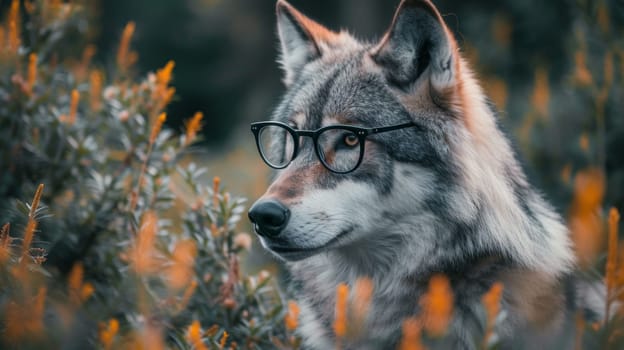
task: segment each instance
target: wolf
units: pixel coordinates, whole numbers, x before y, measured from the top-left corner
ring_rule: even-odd
[[[367,277],[375,284],[368,315],[357,336],[340,340],[344,349],[395,349],[400,342],[402,321],[420,313],[420,300],[432,275],[447,275],[454,293],[453,322],[448,326],[445,348],[467,349],[479,347],[473,336],[484,330],[480,320],[481,298],[497,280],[503,283],[502,315],[496,327],[496,338],[503,348],[570,348],[573,343],[571,319],[577,298],[572,278],[576,261],[568,232],[560,216],[530,184],[507,138],[497,125],[496,114],[462,54],[455,39],[436,7],[428,0],[402,0],[389,28],[378,42],[362,42],[345,31],[334,32],[304,15],[284,0],[277,1],[277,28],[286,90],[270,121],[251,124],[262,158],[276,170],[267,192],[252,205],[248,214],[263,247],[285,263],[301,310],[299,331],[307,349],[332,349],[336,341],[333,328],[337,286],[343,282],[352,287],[359,278]]]

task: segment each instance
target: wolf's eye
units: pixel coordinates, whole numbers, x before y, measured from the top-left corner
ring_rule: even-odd
[[[346,146],[350,147],[354,147],[358,145],[359,143],[359,139],[356,135],[352,134],[347,134],[346,136],[345,134],[343,141]]]

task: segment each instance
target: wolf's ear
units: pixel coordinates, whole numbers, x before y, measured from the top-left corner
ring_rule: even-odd
[[[457,46],[453,37],[434,5],[428,0],[403,0],[397,10],[390,28],[381,41],[373,50],[372,55],[373,59],[384,69],[389,82],[403,88],[408,87],[417,80],[426,69],[430,67],[430,79],[432,88],[442,93],[455,85],[458,66]]]
[[[281,46],[281,55],[280,60],[285,73],[285,84],[290,85],[296,76],[306,64],[318,58],[322,55],[328,44],[335,40],[338,35],[321,25],[310,19],[298,11],[284,0],[278,0],[276,7],[278,33]]]

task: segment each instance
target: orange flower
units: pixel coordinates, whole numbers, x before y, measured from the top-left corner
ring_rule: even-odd
[[[575,61],[575,67],[574,80],[578,86],[588,86],[592,84],[593,80],[591,73],[587,67],[586,60],[586,55],[584,51],[580,50],[575,53],[574,59]]]
[[[156,74],[156,79],[157,85],[164,87],[165,87],[170,83],[172,76],[173,69],[175,66],[175,61],[171,60],[167,62],[167,63],[164,67],[158,70]]]
[[[8,42],[9,46],[9,52],[12,54],[16,54],[21,44],[21,37],[20,28],[21,24],[20,13],[20,0],[12,0],[11,6],[9,12],[8,20],[9,26],[9,38]]]
[[[561,175],[561,181],[567,184],[570,182],[572,173],[572,168],[571,164],[567,163],[561,171],[560,177]]]
[[[486,329],[485,334],[483,341],[484,347],[487,348],[487,343],[493,332],[495,324],[496,318],[500,311],[500,304],[503,292],[503,284],[499,282],[495,282],[492,286],[488,292],[482,297],[482,302],[486,311],[487,319]]]
[[[159,116],[156,121],[152,129],[149,141],[151,145],[155,142],[156,138],[160,132],[165,122],[167,117],[166,113],[162,112]]]
[[[138,234],[134,245],[131,249],[130,256],[133,268],[137,274],[148,274],[156,271],[155,246],[155,240],[158,229],[158,216],[152,211],[147,211],[143,216]]]
[[[424,326],[428,333],[434,336],[439,336],[444,334],[451,320],[453,309],[453,305],[454,299],[449,280],[446,276],[440,275],[435,275],[430,279],[428,291],[421,300],[421,305],[423,308]]]
[[[5,31],[4,27],[0,25],[0,58],[2,58],[2,54],[4,53],[5,47]]]
[[[137,60],[137,56],[135,52],[130,51],[130,43],[135,30],[135,22],[129,22],[125,27],[123,31],[119,47],[117,54],[117,63],[120,69],[124,72],[128,70]]]
[[[611,208],[609,213],[608,226],[608,251],[605,275],[607,291],[605,319],[605,322],[609,320],[611,306],[614,294],[618,288],[617,278],[618,258],[618,227],[620,216],[616,208]]]
[[[224,349],[229,335],[227,332],[228,331],[224,331],[222,335],[220,340],[219,347],[220,349]]]
[[[614,297],[622,304],[624,304],[624,246],[620,245],[619,247],[618,262],[616,274],[615,278],[616,280],[616,287],[618,294]],[[619,308],[619,312],[622,317],[624,317],[624,308]]]
[[[33,53],[32,52],[29,56],[29,60],[27,76],[27,84],[28,94],[32,93],[32,89],[34,86],[36,82],[37,78],[37,54]]]
[[[286,329],[292,331],[296,329],[298,325],[298,319],[300,310],[296,302],[292,301],[288,301],[288,310],[285,316],[284,322],[285,322]]]
[[[216,176],[213,179],[213,205],[215,209],[218,208],[219,208],[219,189],[221,181],[220,177]]]
[[[202,339],[202,330],[199,321],[194,320],[188,328],[187,333],[187,337],[192,345],[197,350],[208,350]]]
[[[336,336],[340,338],[345,336],[347,331],[347,301],[349,292],[349,288],[346,284],[342,283],[338,285],[336,292],[336,301],[335,316],[334,329]]]
[[[582,151],[586,152],[588,151],[590,146],[590,142],[589,137],[587,133],[582,133],[579,139],[579,145]]]
[[[172,256],[172,264],[167,271],[169,287],[175,290],[179,290],[187,286],[193,277],[194,271],[195,258],[197,254],[197,248],[195,242],[191,240],[182,240],[175,245]]]
[[[75,88],[71,93],[70,98],[69,116],[63,115],[60,116],[60,120],[67,123],[71,125],[75,124],[77,113],[80,96],[80,94]]]
[[[101,100],[103,80],[103,75],[101,71],[97,70],[93,70],[90,74],[89,81],[90,79],[90,95],[89,93],[90,101],[90,105],[92,110],[96,111],[100,110],[101,106]]]
[[[193,141],[196,137],[198,131],[201,130],[201,122],[203,118],[203,113],[201,112],[196,112],[194,116],[193,117],[186,125],[186,132],[185,145],[188,145],[193,142]]]
[[[37,227],[37,222],[35,216],[37,211],[44,186],[43,184],[40,184],[37,189],[32,202],[29,213],[28,217],[28,221],[25,229],[22,246],[22,256],[25,257],[29,252],[33,237]]]
[[[94,287],[89,283],[83,283],[84,275],[84,266],[80,263],[76,263],[70,272],[68,279],[68,284],[70,295],[70,297],[75,304],[78,305],[83,302],[91,296],[94,291]]]
[[[114,318],[109,320],[107,327],[102,327],[99,335],[100,341],[105,349],[110,349],[112,345],[116,335],[119,330],[119,322]]]
[[[194,280],[193,279],[185,290],[181,300],[177,307],[177,311],[182,311],[187,306],[190,299],[193,295],[198,285],[197,281]]]
[[[542,67],[538,67],[535,72],[535,84],[533,93],[532,98],[532,104],[535,109],[542,117],[546,117],[548,115],[550,92],[549,94],[549,89],[548,72]]]
[[[419,319],[413,318],[409,318],[404,320],[402,326],[402,338],[399,346],[399,350],[424,350],[425,348],[422,343],[421,339],[421,335],[422,325]]]
[[[598,169],[588,169],[578,173],[575,177],[574,184],[574,199],[571,208],[569,221],[569,225],[577,254],[579,258],[579,263],[583,266],[587,266],[594,261],[595,258],[600,251],[603,243],[603,224],[599,214],[605,189],[605,180],[603,172]]]

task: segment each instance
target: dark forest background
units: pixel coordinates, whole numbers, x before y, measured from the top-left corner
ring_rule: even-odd
[[[624,1],[560,0],[549,1],[479,0],[469,1],[437,0],[436,4],[458,39],[465,54],[473,64],[490,96],[501,111],[501,123],[516,142],[534,181],[564,209],[571,196],[571,188],[562,185],[561,176],[591,166],[607,167],[609,187],[608,202],[621,207],[624,190],[624,160],[621,156],[624,142],[622,87],[616,88],[605,108],[605,121],[601,126],[592,115],[596,113],[591,88],[578,81],[583,65],[594,78],[590,83],[599,85],[602,81],[604,54],[621,41],[624,18]],[[199,109],[205,113],[207,122],[203,130],[207,150],[222,152],[251,142],[247,131],[247,122],[266,119],[282,91],[281,74],[275,61],[277,53],[273,0],[136,0],[130,1],[108,0],[99,3],[95,18],[99,23],[96,38],[101,62],[112,61],[122,27],[131,20],[137,23],[135,46],[139,54],[139,71],[153,71],[172,58],[176,63],[174,82],[178,96],[170,107],[170,123],[175,126]],[[343,28],[366,40],[375,40],[381,36],[389,24],[398,1],[363,0],[315,1],[293,0],[292,4],[314,19],[335,30]],[[616,65],[624,59],[617,51],[611,53]],[[580,138],[589,139],[589,147],[579,147]],[[617,67],[612,74],[623,74]]]

